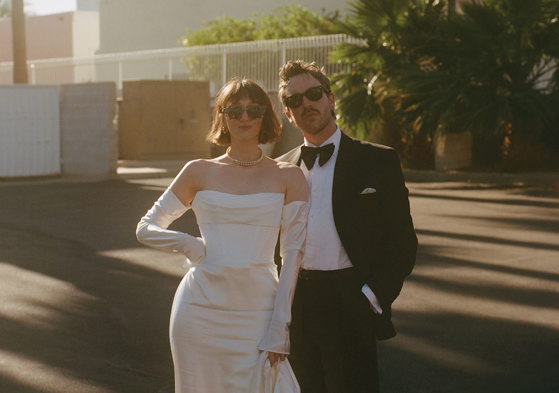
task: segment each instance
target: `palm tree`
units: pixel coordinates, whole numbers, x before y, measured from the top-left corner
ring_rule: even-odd
[[[360,40],[358,44],[344,44],[333,55],[338,61],[349,64],[349,72],[334,75],[334,90],[340,98],[338,107],[341,114],[340,123],[349,131],[361,138],[371,140],[392,146],[399,150],[406,165],[418,167],[432,166],[432,148],[429,133],[420,133],[416,123],[408,121],[402,114],[400,89],[395,83],[395,79],[411,64],[419,64],[423,61],[419,52],[410,51],[409,47],[417,31],[424,31],[424,35],[438,36],[440,22],[447,19],[445,4],[436,0],[411,2],[406,0],[361,0],[353,3],[353,9],[346,23],[341,24],[342,31]]]
[[[455,14],[456,10],[456,0],[448,0],[448,13],[449,17],[453,16]]]
[[[12,26],[13,48],[13,62],[14,66],[13,79],[14,83],[22,83],[24,84],[28,82],[27,65],[26,42],[24,5],[23,0],[12,0]]]
[[[366,45],[345,46],[340,53],[348,62],[355,62],[358,76],[343,76],[339,78],[340,84],[351,85],[350,93],[342,99],[341,108],[344,114],[344,106],[352,107],[354,116],[356,106],[353,102],[356,95],[366,96],[359,110],[361,115],[351,121],[363,124],[378,119],[379,108],[388,102],[394,109],[393,114],[405,127],[408,138],[431,137],[437,132],[448,133],[469,131],[473,133],[477,162],[481,164],[505,163],[506,169],[515,169],[511,160],[519,157],[518,148],[528,145],[538,145],[543,134],[552,127],[559,98],[559,3],[555,0],[535,0],[528,2],[517,0],[493,0],[466,2],[452,18],[446,18],[439,2],[430,0],[411,2],[402,9],[399,1],[379,0],[359,0],[355,4],[348,31],[365,40]],[[529,159],[533,160],[542,156],[538,150]]]

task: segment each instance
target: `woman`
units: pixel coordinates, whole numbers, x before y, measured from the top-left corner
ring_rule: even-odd
[[[184,253],[193,265],[178,286],[171,313],[170,336],[174,364],[176,392],[215,393],[247,392],[259,352],[265,350],[271,363],[284,360],[289,351],[289,323],[291,319],[291,305],[302,255],[306,226],[308,187],[304,176],[298,167],[276,161],[264,156],[258,144],[276,141],[280,133],[280,122],[266,93],[254,82],[244,79],[233,79],[222,88],[216,98],[212,127],[208,140],[221,145],[230,145],[225,154],[214,159],[201,159],[188,162],[169,187],[138,224],[137,239],[146,245]],[[194,211],[202,236],[197,238],[187,234],[165,229],[191,207]],[[280,233],[281,276],[278,283],[277,270],[272,257]]]

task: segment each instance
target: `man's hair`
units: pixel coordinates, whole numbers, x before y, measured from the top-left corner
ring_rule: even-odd
[[[319,67],[314,61],[310,63],[300,60],[291,61],[286,63],[280,70],[279,75],[280,79],[279,90],[279,97],[281,102],[284,103],[285,95],[285,89],[290,79],[295,76],[302,74],[308,74],[310,75],[319,81],[327,94],[331,92],[330,80],[329,80],[323,67]]]

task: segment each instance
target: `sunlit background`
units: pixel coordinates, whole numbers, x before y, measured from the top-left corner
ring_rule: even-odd
[[[72,11],[76,11],[76,0],[25,0],[25,11],[30,14],[37,15],[45,15],[64,12]]]
[[[557,0],[494,0],[467,5],[468,1],[306,0],[294,4],[286,0],[203,1],[190,0],[25,0],[27,83],[13,83],[12,24],[5,7],[0,22],[0,332],[0,393],[171,393],[173,373],[168,344],[168,317],[174,291],[184,271],[181,257],[140,247],[134,236],[135,225],[188,159],[213,157],[221,151],[204,140],[210,124],[214,93],[230,78],[243,75],[255,79],[267,90],[278,111],[278,68],[288,60],[301,58],[324,66],[333,79],[338,121],[345,133],[396,148],[401,157],[420,246],[417,263],[393,309],[397,338],[379,344],[381,385],[386,393],[554,393],[558,391],[557,355],[559,351],[559,53],[559,6]],[[262,149],[274,157],[300,143],[301,134],[284,119],[284,139]],[[193,233],[198,229],[193,214],[178,220],[176,228]],[[0,0],[2,8],[12,1]]]

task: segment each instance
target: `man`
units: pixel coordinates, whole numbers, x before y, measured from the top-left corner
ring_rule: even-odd
[[[354,139],[341,132],[334,119],[335,99],[330,88],[330,82],[323,70],[314,63],[307,63],[300,60],[289,62],[281,68],[279,93],[284,112],[290,122],[300,129],[304,137],[304,145],[294,149],[277,159],[299,164],[308,181],[311,192],[305,252],[294,300],[291,330],[292,349],[290,359],[303,393],[341,393],[378,392],[376,340],[388,339],[396,334],[391,321],[391,305],[400,292],[405,277],[410,274],[415,262],[417,242],[409,209],[408,194],[396,152],[391,148]]]

